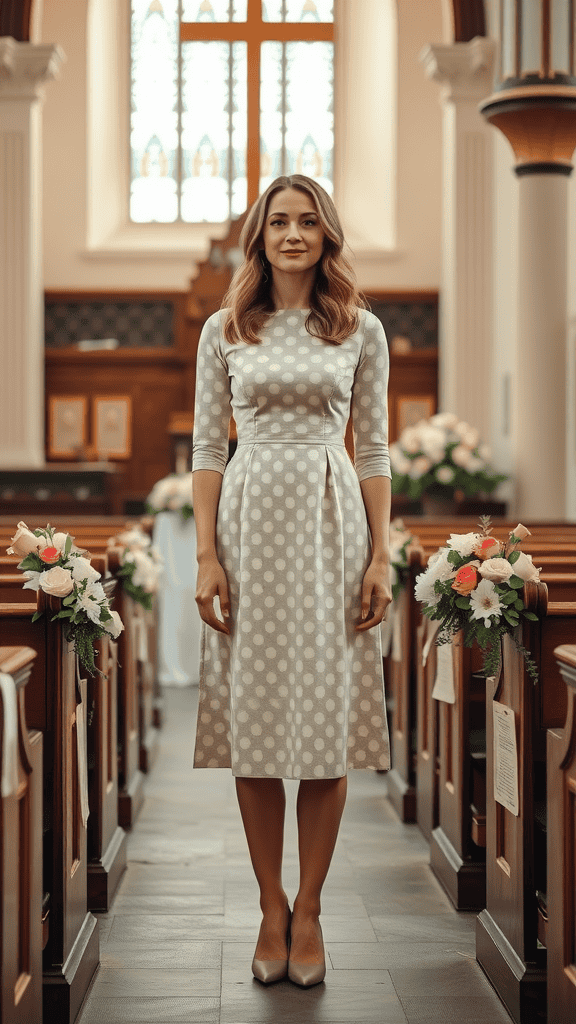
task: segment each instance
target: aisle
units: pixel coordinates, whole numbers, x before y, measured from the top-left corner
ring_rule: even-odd
[[[456,913],[428,869],[428,848],[416,826],[401,825],[384,798],[385,776],[355,770],[349,774],[349,798],[323,902],[322,924],[329,960],[325,984],[303,991],[286,980],[268,988],[253,979],[250,968],[260,920],[257,896],[237,807],[232,778],[228,770],[191,770],[196,689],[166,689],[166,716],[159,759],[147,783],[145,804],[128,843],[129,866],[109,915],[100,915],[101,966],[77,1024],[257,1024],[305,1024],[309,1022],[369,1024],[509,1024],[509,1017],[474,959],[474,914]],[[297,783],[288,782],[285,885],[291,899],[296,892],[297,870],[294,808]]]

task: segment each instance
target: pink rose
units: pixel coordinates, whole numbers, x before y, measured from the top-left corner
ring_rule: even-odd
[[[55,564],[60,558],[61,553],[59,549],[51,545],[45,546],[39,551],[39,556],[42,561],[48,564]]]
[[[21,558],[26,557],[29,553],[38,551],[39,547],[44,544],[44,538],[36,537],[28,528],[24,522],[19,522],[17,526],[17,531],[11,542],[11,546],[7,550],[8,555],[16,555]]]
[[[482,560],[491,559],[496,555],[502,552],[503,545],[493,537],[481,537],[475,545],[474,550],[475,554]]]
[[[53,596],[62,598],[67,596],[73,591],[74,583],[70,571],[61,567],[57,566],[40,574],[39,582],[41,589],[46,593]]]

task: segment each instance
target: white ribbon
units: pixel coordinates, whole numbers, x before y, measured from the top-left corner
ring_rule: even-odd
[[[76,675],[79,695],[83,697],[82,702],[76,705],[76,726],[77,748],[78,774],[81,814],[83,825],[86,829],[88,817],[90,812],[88,795],[87,738],[85,708],[84,698],[87,693],[87,680],[80,677],[79,660],[76,656]]]
[[[2,761],[1,792],[2,798],[8,797],[16,792],[18,784],[18,757],[17,753],[18,735],[17,693],[13,678],[9,675],[0,672],[0,689],[2,696],[4,724],[2,742]]]
[[[392,638],[393,623],[395,612],[395,603],[392,601],[387,610],[386,617],[382,620],[381,627],[382,656],[385,658],[389,656]]]
[[[138,611],[133,619],[133,637],[137,660],[144,663],[148,661],[148,645],[147,624],[142,614]]]
[[[425,667],[432,644],[437,633],[440,627],[440,620],[436,620],[426,619],[426,641],[423,648],[422,655],[422,666]]]
[[[393,661],[401,662],[403,658],[402,639],[402,615],[400,614],[398,609],[395,609],[392,628],[392,645],[391,656]]]
[[[85,708],[84,701],[76,706],[76,729],[77,743],[78,775],[80,799],[81,814],[84,827],[86,827],[90,811],[89,807],[88,790],[87,748]]]

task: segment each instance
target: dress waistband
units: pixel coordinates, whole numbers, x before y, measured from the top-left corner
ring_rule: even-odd
[[[336,446],[345,447],[344,439],[340,441],[330,439],[292,438],[283,436],[281,439],[259,438],[245,441],[237,440],[237,446],[243,446],[259,444],[274,445],[283,445],[290,444]]]

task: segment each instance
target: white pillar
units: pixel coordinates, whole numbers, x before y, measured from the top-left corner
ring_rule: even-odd
[[[45,82],[55,76],[64,58],[59,46],[17,42],[12,37],[1,37],[0,42],[0,468],[12,467],[31,468],[44,465],[44,312],[43,308],[41,182],[42,156],[41,133],[41,112]]]
[[[565,174],[531,173],[519,177],[519,224],[518,339],[513,425],[516,442],[515,468],[519,514],[526,518],[560,518],[566,515],[566,427],[568,370],[566,344],[567,318],[567,244],[568,178]]]
[[[427,46],[420,54],[427,75],[442,84],[440,99],[443,112],[443,198],[442,263],[439,320],[439,401],[441,410],[453,412],[479,430],[483,441],[489,443],[491,434],[490,399],[492,317],[492,207],[493,181],[492,162],[493,134],[478,110],[478,103],[490,93],[495,45],[491,38],[477,37],[469,42]]]

